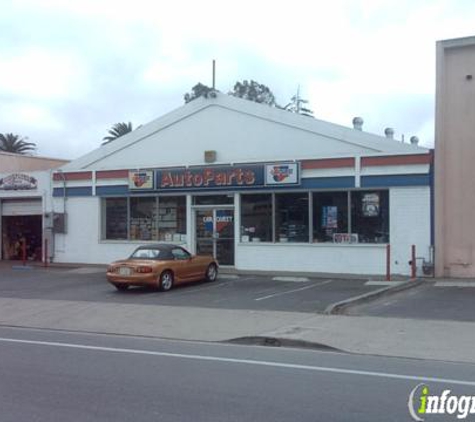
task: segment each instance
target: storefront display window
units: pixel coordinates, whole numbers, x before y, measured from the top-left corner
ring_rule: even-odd
[[[134,197],[130,199],[130,240],[157,240],[158,236],[157,223],[157,199],[154,197]]]
[[[113,240],[124,240],[128,238],[127,222],[128,220],[128,203],[127,198],[106,198],[103,203],[103,238]]]
[[[272,194],[249,194],[241,196],[241,242],[272,242]]]
[[[102,225],[103,239],[108,240],[164,241],[177,243],[186,241],[186,196],[171,196],[153,197],[111,198],[103,199]]]
[[[357,192],[351,192],[351,220],[352,224],[351,231],[358,235],[358,242],[363,243],[389,243],[389,195],[388,191],[359,191]]]
[[[174,242],[186,242],[186,197],[182,196],[174,196],[170,197],[159,197],[158,220],[158,226],[159,240],[161,241]]]
[[[276,221],[276,242],[309,242],[309,194],[305,192],[303,193],[291,193],[275,194],[275,201],[276,211],[275,215]]]
[[[333,242],[337,239],[339,239],[339,235],[348,233],[348,192],[321,192],[313,194],[313,242]]]

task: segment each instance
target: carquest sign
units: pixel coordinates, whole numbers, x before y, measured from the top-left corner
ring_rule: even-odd
[[[161,190],[212,188],[247,187],[264,186],[264,165],[247,165],[245,166],[209,167],[185,169],[156,170],[156,189]]]

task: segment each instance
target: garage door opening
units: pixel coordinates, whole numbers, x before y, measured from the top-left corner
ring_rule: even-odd
[[[24,240],[26,243],[26,259],[31,260],[42,261],[42,215],[32,215],[30,216],[2,216],[2,253],[1,258],[4,260],[23,260],[22,244]]]

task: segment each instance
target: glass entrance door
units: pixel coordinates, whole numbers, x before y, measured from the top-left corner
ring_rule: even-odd
[[[196,250],[197,254],[202,254],[213,255],[221,265],[234,265],[234,209],[220,209],[214,208],[210,209],[195,210],[196,232]]]

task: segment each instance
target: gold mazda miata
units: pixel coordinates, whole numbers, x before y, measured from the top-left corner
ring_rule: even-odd
[[[218,274],[218,262],[211,256],[205,256],[193,255],[181,246],[169,244],[152,244],[138,247],[129,258],[113,262],[107,269],[107,280],[119,290],[125,290],[130,286],[145,286],[157,288],[167,292],[175,285],[187,282],[202,280],[215,281]]]

